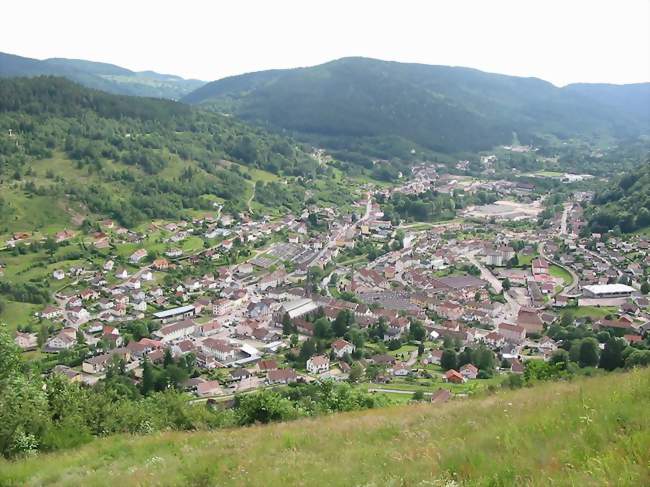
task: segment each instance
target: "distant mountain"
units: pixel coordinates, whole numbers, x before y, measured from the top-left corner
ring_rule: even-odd
[[[564,88],[568,92],[580,95],[589,98],[595,102],[604,105],[609,106],[621,111],[646,120],[650,119],[650,83],[641,83],[624,85],[602,84],[588,84],[580,83],[578,84],[571,84]]]
[[[310,137],[320,137],[335,144],[349,137],[374,139],[391,136],[437,152],[452,152],[483,149],[512,142],[515,132],[521,143],[532,143],[539,137],[550,136],[562,139],[577,136],[601,136],[628,137],[650,132],[650,115],[642,109],[650,84],[628,86],[600,85],[574,85],[562,89],[542,80],[487,73],[467,68],[398,63],[365,58],[344,58],[314,67],[256,72],[227,78],[206,84],[184,97],[181,101],[207,106],[277,129],[289,130]]]
[[[178,99],[203,85],[203,81],[182,78],[174,75],[161,74],[151,71],[136,72],[111,64],[82,60],[58,58],[39,60],[4,53],[0,53],[0,77],[29,77],[43,75],[61,76],[77,82],[85,86],[117,94],[173,99]]]

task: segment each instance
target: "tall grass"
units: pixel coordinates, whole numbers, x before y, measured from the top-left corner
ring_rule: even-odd
[[[433,406],[427,404],[341,414],[287,423],[213,432],[189,433],[166,433],[145,437],[118,436],[97,441],[75,451],[40,456],[11,463],[0,463],[0,485],[118,485],[122,487],[139,485],[336,486],[565,486],[650,486],[650,369],[545,385],[513,392],[500,392],[491,396]]]

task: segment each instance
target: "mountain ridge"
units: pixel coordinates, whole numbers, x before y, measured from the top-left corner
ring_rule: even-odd
[[[539,78],[525,78],[484,72],[472,68],[439,66],[351,57],[309,67],[255,72],[226,78],[208,83],[182,98],[183,102],[211,107],[275,129],[292,131],[306,135],[345,137],[399,136],[416,144],[441,153],[485,149],[510,142],[514,133],[525,143],[532,143],[545,135],[565,139],[575,136],[609,135],[616,137],[634,137],[650,131],[650,114],[622,109],[616,101],[605,102],[603,93],[594,93],[592,88],[559,88]],[[650,100],[650,83],[643,85],[633,99]],[[628,89],[607,85],[607,92]]]
[[[152,71],[134,71],[114,64],[77,59],[59,58],[49,58],[41,60],[0,52],[0,78],[7,77],[28,77],[44,75],[61,76],[91,88],[98,89],[114,94],[171,99],[176,100],[202,85],[204,81],[192,79],[185,79],[179,76],[159,73]]]

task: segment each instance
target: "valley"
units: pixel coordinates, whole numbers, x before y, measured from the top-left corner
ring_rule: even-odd
[[[0,58],[0,376],[0,476],[1,485],[190,485],[317,485],[325,471],[334,485],[530,485],[548,485],[541,473],[562,482],[642,485],[647,479],[647,367],[650,363],[650,169],[647,116],[637,105],[649,101],[648,85],[581,85],[560,88],[538,79],[497,75],[469,69],[346,58],[307,68],[263,71],[206,83],[86,61],[51,59],[41,61],[3,54]],[[568,430],[574,439],[556,447]]]

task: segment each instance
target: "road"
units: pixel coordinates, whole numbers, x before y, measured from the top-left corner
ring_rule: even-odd
[[[481,278],[489,282],[492,287],[497,294],[501,293],[503,290],[502,284],[491,271],[478,261],[473,253],[467,253],[467,259],[481,271]],[[496,317],[497,321],[515,321],[519,313],[520,305],[508,292],[503,292],[504,299],[507,301],[503,308],[503,314]]]
[[[350,225],[346,225],[342,226],[340,230],[336,233],[331,235],[313,260],[314,264],[320,261],[325,253],[329,249],[336,244],[336,241],[340,239],[351,228],[353,228],[369,218],[372,208],[372,197],[371,193],[367,193],[366,209],[365,214],[356,222]]]
[[[467,253],[467,257],[470,262],[480,270],[481,274],[481,278],[487,281],[491,286],[495,292],[497,294],[501,293],[503,289],[501,282],[492,274],[492,272],[476,259],[475,255],[471,253]]]
[[[573,204],[568,202],[564,204],[564,208],[561,219],[560,230],[560,235],[566,235],[567,233],[567,226],[568,214],[573,205],[571,205]]]
[[[256,187],[255,183],[253,183],[252,190],[251,194],[247,201],[246,207],[247,207],[249,214],[251,211],[251,205],[254,198],[255,197]]]
[[[417,350],[413,350],[410,354],[410,356],[406,363],[407,366],[411,366],[415,364],[417,361],[418,356],[418,352]]]
[[[540,256],[550,263],[562,268],[569,272],[570,276],[571,274],[572,281],[569,285],[564,287],[560,292],[567,294],[571,292],[578,284],[579,280],[578,276],[572,268],[559,263],[550,258],[545,252],[544,246],[544,242],[540,242],[538,245],[538,252]],[[553,292],[553,295],[559,294],[559,292]]]

